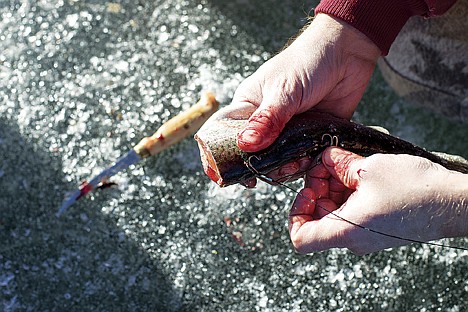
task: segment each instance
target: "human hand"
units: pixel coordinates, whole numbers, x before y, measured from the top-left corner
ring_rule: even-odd
[[[428,241],[441,238],[468,235],[468,175],[448,170],[424,158],[407,155],[398,155],[378,154],[365,158],[339,148],[333,147],[326,149],[322,155],[322,163],[308,172],[305,179],[305,187],[297,197],[290,212],[289,221],[290,237],[295,248],[302,253],[308,253],[336,247],[347,248],[360,255],[410,243],[409,241],[389,237],[363,229],[343,220],[348,220],[363,227],[395,236],[421,241]]]
[[[254,152],[265,148],[273,142],[293,115],[306,111],[312,108],[330,113],[336,116],[349,119],[352,115],[363,94],[374,69],[377,59],[381,53],[377,46],[364,35],[349,25],[324,14],[318,14],[314,20],[296,40],[284,50],[261,66],[256,72],[241,83],[234,96],[231,106],[236,107],[240,110],[248,111],[251,115],[245,128],[239,132],[237,141],[240,148],[247,152]]]

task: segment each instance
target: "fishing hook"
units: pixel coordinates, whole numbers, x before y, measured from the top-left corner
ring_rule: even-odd
[[[251,159],[254,158],[257,160],[261,160],[261,158],[256,155],[250,155],[244,162],[244,163],[248,169],[254,173],[255,177],[265,182],[270,183],[277,183],[273,179],[269,177],[264,174],[260,173],[258,170],[253,167],[251,163]]]
[[[339,141],[338,136],[334,135],[335,136],[330,135],[332,134],[326,133],[322,135],[321,142],[322,146],[337,146],[339,145]],[[327,141],[328,139],[328,143]]]

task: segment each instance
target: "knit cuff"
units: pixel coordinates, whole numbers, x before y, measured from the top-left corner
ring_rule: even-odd
[[[379,47],[383,55],[387,55],[391,45],[400,31],[403,27],[408,19],[412,16],[414,11],[424,11],[424,7],[407,9],[404,5],[400,5],[400,1],[394,0],[322,0],[315,10],[315,14],[322,13],[327,14],[339,19],[349,24],[363,33]]]

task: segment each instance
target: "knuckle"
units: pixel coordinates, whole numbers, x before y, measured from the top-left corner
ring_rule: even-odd
[[[380,169],[382,165],[388,163],[389,161],[389,157],[391,157],[391,155],[385,154],[373,154],[372,156],[366,157],[362,163],[362,169],[372,171]]]
[[[425,172],[426,171],[432,170],[436,169],[436,170],[440,168],[433,162],[425,158],[419,157],[417,157],[416,166],[416,168]]]
[[[313,246],[312,245],[305,242],[302,235],[291,235],[291,241],[294,249],[297,253],[302,254],[307,254],[313,252],[320,251],[323,249],[318,249]]]
[[[365,158],[362,164],[362,168],[370,172],[380,173],[381,175],[383,169],[388,173],[390,167],[392,172],[419,172],[419,174],[435,170],[442,168],[435,163],[426,158],[411,155],[403,154],[375,154]]]
[[[278,134],[282,129],[282,123],[277,114],[272,113],[271,110],[267,110],[265,109],[252,116],[250,121],[259,124],[261,124],[264,128],[269,130],[269,133],[273,133]]]

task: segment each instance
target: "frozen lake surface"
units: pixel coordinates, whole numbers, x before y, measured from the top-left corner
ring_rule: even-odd
[[[295,253],[288,239],[286,217],[294,195],[289,191],[261,183],[256,189],[248,190],[238,186],[220,189],[203,174],[195,141],[187,140],[157,157],[148,159],[114,177],[117,187],[94,193],[72,206],[60,220],[54,216],[65,194],[113,162],[141,139],[155,131],[162,122],[196,102],[203,90],[213,90],[223,105],[228,104],[238,84],[275,53],[303,25],[315,1],[291,1],[207,0],[199,1],[167,0],[118,2],[70,0],[0,1],[0,310],[9,311],[316,311],[466,311],[468,304],[468,253],[423,245],[413,245],[361,257],[344,250],[336,250],[304,256]],[[376,72],[355,118],[362,123],[383,126],[393,133],[428,149],[468,156],[467,140],[468,128],[431,115],[423,109],[408,106],[396,97]],[[467,247],[468,239],[452,239],[443,242]]]

